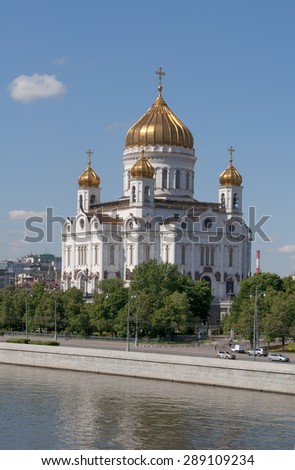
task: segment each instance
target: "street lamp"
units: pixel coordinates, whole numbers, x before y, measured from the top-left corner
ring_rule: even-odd
[[[257,343],[258,337],[258,323],[257,306],[257,302],[258,290],[256,287],[255,292],[254,311],[254,318],[253,337],[253,361],[255,361],[255,351]]]
[[[138,293],[136,290],[136,320],[135,337],[135,347],[138,347]]]
[[[56,291],[54,291],[54,340],[57,340],[57,306]]]
[[[130,289],[129,287],[128,296],[128,304],[127,321],[127,330],[126,347],[126,352],[129,352],[130,350]]]
[[[28,290],[27,286],[25,290],[26,294],[26,302],[25,317],[25,321],[26,335],[26,339],[28,339]]]

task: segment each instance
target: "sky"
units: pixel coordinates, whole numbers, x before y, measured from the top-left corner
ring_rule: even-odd
[[[233,163],[243,178],[243,210],[245,222],[254,227],[255,236],[252,245],[252,269],[254,273],[256,251],[260,250],[260,270],[286,276],[295,272],[295,227],[294,204],[295,167],[295,0],[150,0],[146,2],[138,0],[0,0],[0,151],[1,173],[0,198],[0,259],[16,259],[27,254],[50,253],[61,256],[61,222],[76,212],[77,179],[87,166],[87,149],[92,148],[92,166],[101,179],[101,201],[112,201],[123,195],[122,158],[126,132],[148,109],[157,97],[157,77],[154,72],[161,66],[166,74],[163,78],[163,97],[170,108],[186,125],[194,136],[197,160],[195,168],[195,198],[201,201],[218,202],[219,176],[228,164],[230,145],[234,148]],[[33,237],[30,227],[39,228],[37,241],[29,242],[24,239]]]

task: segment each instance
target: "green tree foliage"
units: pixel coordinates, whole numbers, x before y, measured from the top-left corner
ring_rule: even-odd
[[[176,265],[166,263],[164,264],[158,264],[154,259],[137,266],[133,271],[131,285],[131,296],[135,294],[138,300],[138,315],[141,334],[152,335],[156,332],[162,336],[185,332],[194,332],[197,316],[205,321],[207,319],[212,297],[210,288],[205,281],[193,281],[187,276],[180,274]],[[176,298],[183,298],[183,305],[176,301]],[[170,307],[170,316],[175,318],[173,321],[168,321]],[[174,321],[178,314],[179,321]],[[156,324],[163,325],[157,329]],[[186,319],[183,318],[185,312]],[[182,297],[178,295],[183,293]],[[134,322],[134,313],[132,316]]]
[[[95,295],[93,303],[91,307],[91,321],[94,331],[97,331],[100,335],[107,334],[117,335],[117,323],[116,321],[120,311],[126,305],[128,298],[128,289],[123,287],[123,280],[115,278],[113,279],[107,279],[100,281],[98,286],[99,290],[99,293]]]
[[[230,312],[230,315],[225,317],[223,321],[224,331],[234,330],[235,334],[251,340],[253,339],[255,302],[257,310],[257,325],[260,337],[263,335],[266,341],[271,341],[275,338],[289,336],[295,321],[295,282],[290,278],[280,278],[278,275],[270,273],[258,273],[247,279],[242,282],[240,291],[234,299]]]

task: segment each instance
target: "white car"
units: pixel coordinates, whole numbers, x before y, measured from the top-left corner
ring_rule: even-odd
[[[235,354],[233,354],[223,350],[220,350],[217,354],[217,358],[231,359],[235,359],[236,358]]]
[[[280,353],[269,353],[268,357],[269,361],[287,362],[289,362],[289,357],[286,356]]]
[[[262,356],[266,357],[268,355],[268,351],[266,347],[265,349],[264,347],[262,348],[255,348],[255,356]],[[248,352],[247,350],[247,354],[250,355],[248,356],[253,355],[253,350],[249,350]]]

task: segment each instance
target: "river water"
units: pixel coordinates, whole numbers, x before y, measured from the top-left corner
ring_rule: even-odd
[[[0,450],[34,450],[38,449],[55,450],[106,450],[111,449],[126,450],[166,450],[170,449],[189,450],[201,449],[216,450],[243,450],[283,450],[294,449],[295,435],[295,396],[291,396],[157,381],[117,377],[85,373],[6,365],[0,364],[0,407],[1,427]]]

